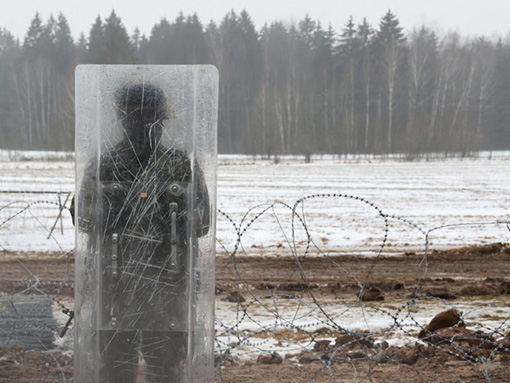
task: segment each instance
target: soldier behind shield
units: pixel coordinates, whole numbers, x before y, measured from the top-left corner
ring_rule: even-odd
[[[80,231],[88,233],[91,261],[100,269],[97,322],[101,382],[128,383],[135,382],[138,372],[140,355],[145,363],[145,381],[150,382],[182,382],[183,366],[187,357],[188,321],[191,308],[188,302],[195,289],[190,283],[190,260],[198,256],[198,237],[206,235],[209,229],[209,198],[202,171],[197,165],[192,168],[190,159],[185,152],[173,147],[165,147],[162,142],[163,124],[171,115],[165,92],[153,85],[144,83],[122,85],[114,94],[116,113],[123,129],[123,139],[89,164],[85,172],[78,201],[80,213],[77,224]]]

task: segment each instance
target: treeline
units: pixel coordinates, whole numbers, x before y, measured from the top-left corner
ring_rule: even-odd
[[[479,38],[467,39],[455,33],[439,36],[430,28],[420,27],[405,35],[397,17],[389,10],[376,26],[349,18],[342,30],[336,31],[306,17],[293,26],[274,21],[257,31],[247,11],[239,13],[229,12],[220,23],[202,24],[198,17],[180,15],[173,21],[163,19],[154,25],[149,36],[142,35],[138,30],[128,33],[120,18],[113,11],[107,19],[96,18],[87,37],[83,34],[74,42],[65,16],[51,17],[44,23],[36,13],[23,41],[18,41],[5,29],[0,31],[0,147],[6,149],[72,150],[74,137],[74,67],[80,63],[109,64],[214,64],[220,72],[219,151],[223,153],[249,153],[269,155],[327,153],[415,153],[435,151],[468,151],[510,148],[510,46],[508,42]]]

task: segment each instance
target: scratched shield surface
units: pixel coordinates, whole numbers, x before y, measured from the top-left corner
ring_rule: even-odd
[[[77,382],[135,381],[208,381],[213,378],[214,253],[216,168],[217,71],[209,66],[79,66],[76,75],[77,130],[76,135],[76,196],[73,204],[76,229],[76,277],[75,306],[77,321],[75,348],[75,378]]]

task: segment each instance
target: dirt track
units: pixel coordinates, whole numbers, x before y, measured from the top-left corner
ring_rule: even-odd
[[[217,259],[217,299],[226,300],[228,293],[238,289],[242,292],[248,289],[255,295],[271,293],[302,294],[311,292],[317,296],[330,298],[376,300],[406,299],[418,295],[436,296],[442,299],[455,301],[477,297],[497,297],[506,302],[510,291],[510,278],[508,274],[510,247],[498,243],[489,246],[465,248],[441,252],[433,252],[425,258],[422,254],[407,254],[395,257],[366,258],[357,256],[317,257],[298,260],[288,257],[246,257],[233,259],[222,257]],[[321,351],[322,360],[304,354],[288,358],[252,361],[244,364],[233,360],[223,364],[217,375],[217,381],[250,383],[297,382],[331,382],[330,373],[336,382],[367,381],[379,382],[400,381],[423,382],[464,382],[479,381],[510,382],[509,361],[510,353],[485,351],[459,358],[451,353],[449,348],[419,346],[402,349],[390,348],[384,352],[391,357],[384,360],[380,359],[381,348],[364,349],[356,345],[336,364],[334,353],[327,347]],[[55,299],[71,302],[73,294],[73,262],[54,256],[37,259],[24,255],[4,254],[0,261],[0,292],[9,295],[35,293],[35,286]],[[72,375],[72,358],[59,354],[10,348],[0,350],[0,382],[63,382]],[[362,380],[369,370],[372,379]],[[490,360],[487,364],[476,362],[480,360]],[[503,326],[508,332],[508,322]],[[41,283],[36,285],[36,276]]]
[[[305,259],[297,259],[290,257],[238,257],[234,258],[218,257],[216,264],[216,284],[218,289],[226,291],[242,283],[255,290],[292,291],[306,289],[305,279],[311,288],[321,294],[343,295],[359,287],[359,283],[391,292],[405,289],[409,294],[419,285],[423,288],[437,288],[443,286],[458,296],[487,295],[498,295],[500,288],[504,293],[506,284],[510,282],[508,273],[510,261],[510,247],[503,244],[493,244],[487,246],[463,248],[446,251],[433,251],[426,257],[422,254],[409,253],[399,256],[382,256],[377,258],[348,255],[325,257],[309,257]],[[36,276],[42,283],[37,287],[52,295],[72,297],[73,292],[70,286],[74,281],[74,262],[58,256],[47,256],[37,259],[31,256],[9,254],[3,258],[0,252],[0,291],[9,294],[24,292],[35,282]],[[487,294],[474,294],[484,288],[488,288]]]
[[[311,257],[299,260],[287,257],[241,258],[230,259],[220,258],[217,262],[217,286],[226,290],[239,284],[240,279],[249,287],[258,290],[268,289],[274,292],[293,291],[307,289],[306,280],[314,292],[321,294],[333,294],[338,297],[358,292],[361,283],[365,288],[376,288],[391,296],[400,296],[404,294],[412,294],[418,286],[424,291],[443,288],[457,296],[498,295],[500,290],[505,294],[507,284],[510,283],[510,277],[505,281],[508,276],[508,267],[510,260],[510,248],[500,244],[481,247],[472,247],[440,252],[434,251],[426,257],[422,254],[413,253],[397,256],[371,258],[349,255],[330,257]]]

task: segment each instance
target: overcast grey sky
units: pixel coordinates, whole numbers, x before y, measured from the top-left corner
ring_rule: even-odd
[[[205,25],[212,19],[219,23],[229,10],[239,12],[246,8],[259,29],[265,22],[277,20],[288,22],[301,20],[307,13],[326,27],[330,25],[339,32],[351,14],[358,23],[364,16],[372,25],[376,25],[389,8],[397,15],[406,30],[423,25],[431,26],[441,33],[451,30],[457,30],[464,35],[507,36],[510,31],[510,1],[506,0],[426,0],[296,0],[138,0],[0,0],[3,6],[0,15],[0,27],[5,28],[19,38],[23,38],[37,10],[45,22],[51,13],[55,16],[62,12],[66,17],[76,38],[81,31],[87,35],[94,20],[99,15],[105,19],[114,8],[130,34],[137,27],[148,36],[153,25],[164,17],[173,20],[181,10],[185,15],[196,13]]]

